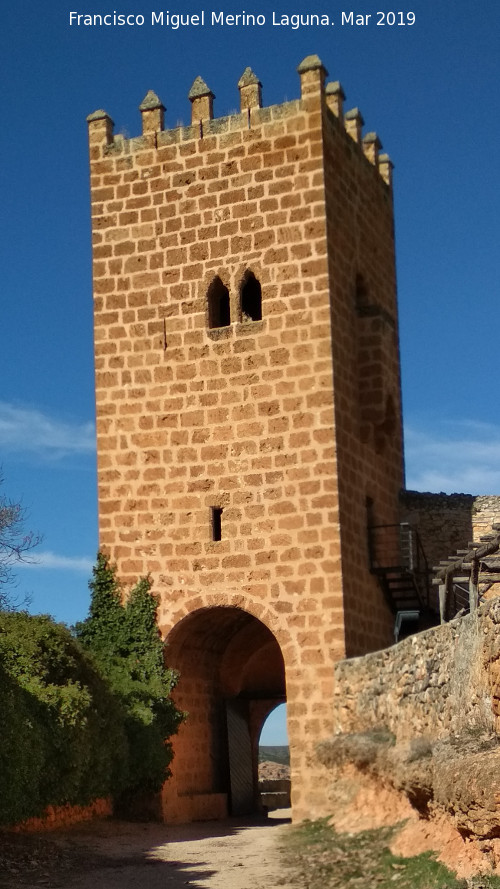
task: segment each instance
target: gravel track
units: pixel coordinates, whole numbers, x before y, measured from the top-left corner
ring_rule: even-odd
[[[189,886],[193,889],[289,889],[291,885],[281,864],[279,852],[280,838],[287,829],[288,811],[282,810],[278,817],[248,821],[234,820],[177,826],[109,821],[94,822],[69,830],[47,835],[46,848],[53,850],[53,855],[46,855],[34,872],[26,873],[26,868],[20,867],[17,873],[4,871],[0,876],[0,889],[13,889],[26,886],[49,889],[163,889],[180,889]],[[37,837],[37,843],[43,847],[43,838]]]

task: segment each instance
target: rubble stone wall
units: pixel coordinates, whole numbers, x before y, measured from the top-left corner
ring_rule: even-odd
[[[476,540],[484,534],[489,532],[493,524],[500,522],[500,496],[482,495],[474,498],[474,503],[472,513],[473,539]]]
[[[336,732],[351,733],[384,726],[394,734],[397,742],[405,742],[417,737],[426,736],[435,739],[477,731],[491,731],[499,717],[499,666],[500,644],[498,638],[500,619],[500,599],[495,599],[480,609],[477,613],[415,635],[388,649],[361,657],[339,662],[335,667],[334,718]]]

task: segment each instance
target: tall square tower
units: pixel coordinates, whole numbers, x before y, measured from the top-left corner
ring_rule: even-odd
[[[213,93],[199,77],[191,87],[192,126],[165,130],[163,104],[151,91],[141,105],[143,135],[129,139],[113,134],[113,122],[103,110],[89,115],[92,212],[100,547],[111,557],[125,586],[150,573],[160,602],[159,625],[168,643],[167,662],[180,670],[177,702],[191,714],[176,740],[176,755],[163,800],[165,818],[176,821],[248,811],[256,801],[256,749],[263,720],[276,704],[287,698],[294,816],[312,816],[327,811],[325,783],[313,765],[313,744],[330,734],[334,662],[390,644],[394,619],[370,567],[367,523],[396,524],[403,469],[391,168],[375,133],[363,136],[360,110],[343,111],[343,92],[339,82],[325,84],[327,72],[316,55],[299,64],[301,99],[262,108],[260,81],[247,67],[239,82],[241,113],[213,119]]]

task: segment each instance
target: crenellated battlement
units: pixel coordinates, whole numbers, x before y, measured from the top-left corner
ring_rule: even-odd
[[[165,107],[156,93],[150,89],[139,107],[142,118],[142,135],[128,139],[119,134],[114,135],[114,122],[102,108],[87,117],[91,149],[101,150],[105,156],[118,153],[126,154],[149,147],[157,148],[196,139],[203,140],[210,136],[255,128],[269,122],[286,118],[295,114],[305,105],[319,101],[324,110],[359,148],[360,152],[376,168],[387,185],[392,186],[392,163],[388,154],[381,154],[382,144],[376,132],[370,132],[363,136],[364,119],[358,107],[344,112],[345,95],[340,81],[326,82],[328,72],[317,55],[309,55],[296,68],[300,78],[301,98],[276,105],[262,107],[262,83],[249,66],[245,69],[237,84],[240,95],[240,112],[214,118],[214,101],[216,96],[200,75],[195,78],[187,96],[191,106],[191,125],[165,129]]]

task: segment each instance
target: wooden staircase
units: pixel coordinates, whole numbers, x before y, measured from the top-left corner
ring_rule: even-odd
[[[500,524],[494,524],[491,531],[476,541],[469,542],[466,549],[459,549],[430,571],[416,529],[407,523],[396,525],[369,526],[370,570],[377,578],[386,600],[395,617],[395,641],[406,635],[452,619],[477,608],[493,584],[500,584]]]
[[[414,575],[411,571],[402,566],[390,566],[375,571],[384,589],[384,592],[392,610],[396,612],[404,610],[420,609],[422,605],[420,591]]]

